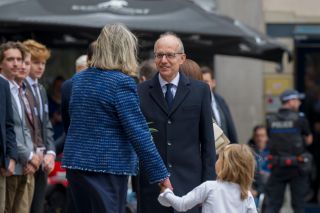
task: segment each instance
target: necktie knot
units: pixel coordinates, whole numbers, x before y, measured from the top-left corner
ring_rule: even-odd
[[[18,89],[19,95],[22,96],[23,94],[23,88],[20,86]]]
[[[32,85],[35,90],[38,86],[38,83],[35,83]]]
[[[168,83],[166,84],[167,90],[171,90],[171,89],[173,85],[174,84]]]

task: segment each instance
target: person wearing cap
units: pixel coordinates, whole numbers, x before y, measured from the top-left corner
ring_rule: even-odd
[[[311,133],[308,122],[303,113],[298,112],[304,95],[295,90],[285,90],[280,96],[280,98],[282,105],[277,113],[272,114],[267,116],[267,127],[269,139],[270,157],[269,155],[271,174],[266,186],[267,206],[266,213],[275,213],[279,212],[283,203],[285,189],[287,184],[290,184],[291,198],[291,204],[294,211],[296,213],[304,212],[304,196],[308,187],[308,174],[310,171],[312,159],[306,151],[306,146],[311,144],[313,139]]]

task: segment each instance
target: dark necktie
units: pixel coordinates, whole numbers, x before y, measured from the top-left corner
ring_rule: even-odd
[[[27,115],[30,122],[31,123],[33,124],[33,118],[30,105],[26,97],[24,92],[23,91],[22,87],[20,87],[19,90],[19,95],[21,99],[21,101],[25,108],[26,112]]]
[[[171,89],[173,86],[173,84],[169,83],[167,85],[166,83],[166,87],[167,89],[165,94],[165,98],[168,105],[169,109],[171,108],[173,101],[173,97],[174,99]]]
[[[40,111],[40,98],[38,92],[38,85],[39,84],[35,83],[31,86],[33,86],[35,99],[36,99],[36,104],[39,111]]]

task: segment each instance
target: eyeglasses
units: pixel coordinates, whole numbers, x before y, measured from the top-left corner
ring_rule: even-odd
[[[175,58],[177,54],[185,54],[183,53],[154,53],[154,57],[157,59],[162,59],[164,55],[167,59],[171,60],[169,59],[173,59]]]

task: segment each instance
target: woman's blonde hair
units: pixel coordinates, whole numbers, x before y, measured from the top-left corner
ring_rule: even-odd
[[[226,181],[236,183],[240,185],[241,194],[240,196],[241,200],[247,199],[248,195],[248,191],[250,190],[252,183],[254,179],[255,167],[256,163],[255,162],[255,158],[253,152],[249,146],[244,144],[232,144],[227,146],[219,153],[220,165],[220,171],[217,171],[217,179],[222,181]]]
[[[89,65],[95,67],[106,70],[120,70],[124,73],[131,76],[137,76],[137,69],[138,65],[137,58],[137,39],[124,25],[120,24],[113,24],[111,25],[106,25],[102,30],[97,40],[93,53],[92,59]]]

